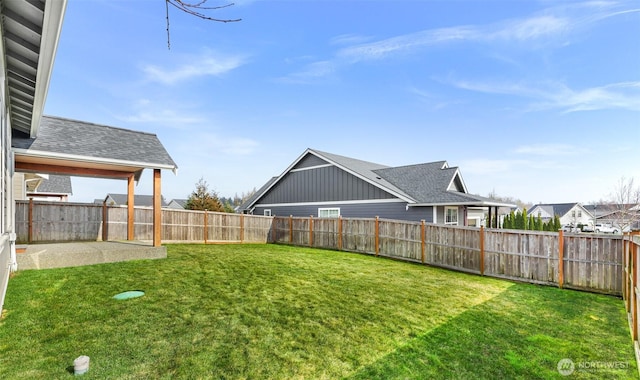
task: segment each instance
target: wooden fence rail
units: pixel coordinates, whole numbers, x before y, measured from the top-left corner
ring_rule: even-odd
[[[451,226],[393,220],[352,218],[327,219],[310,217],[273,217],[272,242],[362,253],[420,263],[489,276],[539,284],[544,284],[616,295],[621,295],[623,290],[623,238],[617,235],[572,234],[530,231]]]

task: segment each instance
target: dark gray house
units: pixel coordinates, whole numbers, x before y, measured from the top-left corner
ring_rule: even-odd
[[[514,206],[478,196],[469,194],[458,168],[449,166],[446,161],[442,161],[397,167],[392,167],[311,149],[307,150],[280,175],[271,179],[240,207],[240,212],[259,215],[334,217],[364,217],[369,218],[377,216],[381,218],[458,225],[480,225],[484,223],[485,212],[493,212],[502,206]]]

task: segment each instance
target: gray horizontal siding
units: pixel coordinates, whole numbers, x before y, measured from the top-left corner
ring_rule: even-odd
[[[254,211],[254,215],[263,215],[265,209],[271,210],[271,216],[286,216],[307,217],[311,215],[318,217],[318,208],[340,208],[341,216],[347,218],[372,218],[377,216],[381,218],[388,219],[402,220],[419,222],[424,219],[426,222],[433,223],[433,214],[432,207],[411,207],[406,210],[406,202],[390,202],[386,203],[346,204],[335,203],[333,204],[313,205],[278,206],[274,207],[257,205]]]
[[[369,183],[362,180],[334,166],[291,172],[287,174],[259,200],[261,204],[297,203],[339,201],[381,199],[394,199],[394,196]]]

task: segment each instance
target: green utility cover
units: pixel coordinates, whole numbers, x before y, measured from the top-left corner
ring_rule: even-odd
[[[114,296],[113,297],[113,298],[118,300],[122,300],[139,297],[143,296],[145,293],[142,291],[128,291],[126,292],[120,293]]]

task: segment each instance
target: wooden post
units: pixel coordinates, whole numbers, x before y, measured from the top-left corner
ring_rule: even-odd
[[[153,176],[153,219],[153,246],[157,247],[161,246],[162,215],[161,200],[161,169],[154,169]]]
[[[290,215],[289,220],[289,243],[292,244],[293,240],[293,219],[292,215]]]
[[[423,265],[425,262],[425,258],[426,238],[426,230],[425,219],[421,220],[421,261]]]
[[[310,215],[309,224],[309,246],[312,247],[313,247],[313,215]]]
[[[208,211],[206,210],[204,210],[204,229],[203,231],[204,243],[207,244],[208,236]]]
[[[631,289],[632,301],[630,307],[631,307],[632,323],[632,339],[635,343],[638,339],[638,324],[637,301],[637,276],[638,252],[637,245],[633,244],[631,255],[632,261],[632,274]]]
[[[107,241],[108,239],[108,212],[107,208],[106,199],[103,203],[102,208],[102,241]]]
[[[134,176],[132,173],[127,180],[128,184],[127,195],[127,240],[131,241],[135,239],[134,234]]]
[[[484,276],[484,271],[485,267],[484,263],[485,249],[485,233],[484,226],[480,226],[480,234],[479,238],[480,252],[480,264],[479,262],[480,270],[480,274]]]
[[[375,256],[378,256],[379,252],[379,218],[377,215],[375,218]]]
[[[240,214],[240,242],[243,243],[244,239],[244,214]]]
[[[342,229],[343,225],[342,220],[342,216],[339,216],[338,219],[338,238],[338,250],[342,250]]]
[[[492,209],[490,205],[488,208],[488,223],[484,223],[486,224],[488,228],[492,228]]]
[[[563,231],[561,230],[559,231],[558,240],[558,246],[559,244],[558,251],[558,259],[559,257],[558,266],[558,282],[559,288],[563,288],[564,278],[564,246]]]
[[[28,217],[28,243],[31,243],[33,240],[33,198],[29,198]]]
[[[628,237],[629,240],[625,239],[622,241],[624,241],[622,253],[623,264],[624,266],[622,269],[622,296],[624,299],[624,307],[628,314],[629,311],[629,293],[631,288],[629,285],[630,276],[629,269],[630,260],[629,259],[631,256],[631,247],[632,237],[630,234]]]

